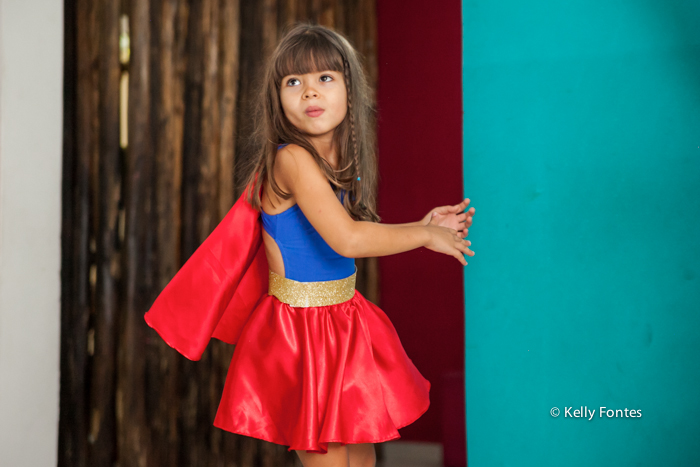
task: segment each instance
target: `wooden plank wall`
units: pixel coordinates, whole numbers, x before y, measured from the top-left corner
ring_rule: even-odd
[[[223,431],[212,426],[233,347],[213,339],[200,362],[191,362],[169,347],[143,322],[143,314],[184,262],[220,221],[238,196],[237,159],[248,122],[247,115],[258,70],[289,24],[302,19],[336,28],[347,35],[364,56],[372,85],[377,83],[375,0],[148,0],[65,0],[64,162],[62,264],[61,405],[59,427],[59,467],[131,466],[294,466],[297,456],[281,446]],[[358,259],[358,289],[376,303],[378,298],[376,259]],[[120,147],[120,78],[128,70],[128,147]],[[129,64],[119,63],[120,15],[128,15],[131,46]]]

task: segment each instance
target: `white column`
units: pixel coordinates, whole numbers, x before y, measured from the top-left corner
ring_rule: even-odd
[[[0,466],[17,467],[55,467],[57,460],[59,385],[61,182],[62,160],[63,0],[0,0]]]

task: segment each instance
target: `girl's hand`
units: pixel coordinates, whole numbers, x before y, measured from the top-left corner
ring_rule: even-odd
[[[465,213],[463,212],[471,201],[467,197],[462,202],[456,205],[437,207],[433,209],[420,221],[422,225],[435,225],[445,227],[456,230],[462,239],[468,235],[468,229],[472,224],[473,216],[475,212],[475,208],[471,208]]]
[[[430,224],[426,226],[431,235],[430,241],[424,246],[431,250],[453,256],[464,265],[468,264],[463,255],[474,256],[474,252],[467,247],[472,243],[463,238],[457,230],[450,228]]]

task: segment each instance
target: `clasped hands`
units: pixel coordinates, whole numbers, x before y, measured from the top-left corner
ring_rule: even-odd
[[[422,225],[435,225],[455,230],[457,237],[461,238],[467,245],[471,245],[470,241],[464,240],[468,234],[468,229],[472,224],[475,208],[471,207],[468,211],[464,212],[470,202],[470,198],[465,198],[462,202],[456,205],[450,205],[437,207],[428,212],[419,223]],[[467,248],[466,254],[470,256],[474,256],[474,252]]]

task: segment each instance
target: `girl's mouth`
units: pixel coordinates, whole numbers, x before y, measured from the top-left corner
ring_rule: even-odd
[[[313,117],[317,117],[321,115],[324,111],[324,109],[316,108],[315,109],[309,110],[308,110],[305,112],[308,116]]]

